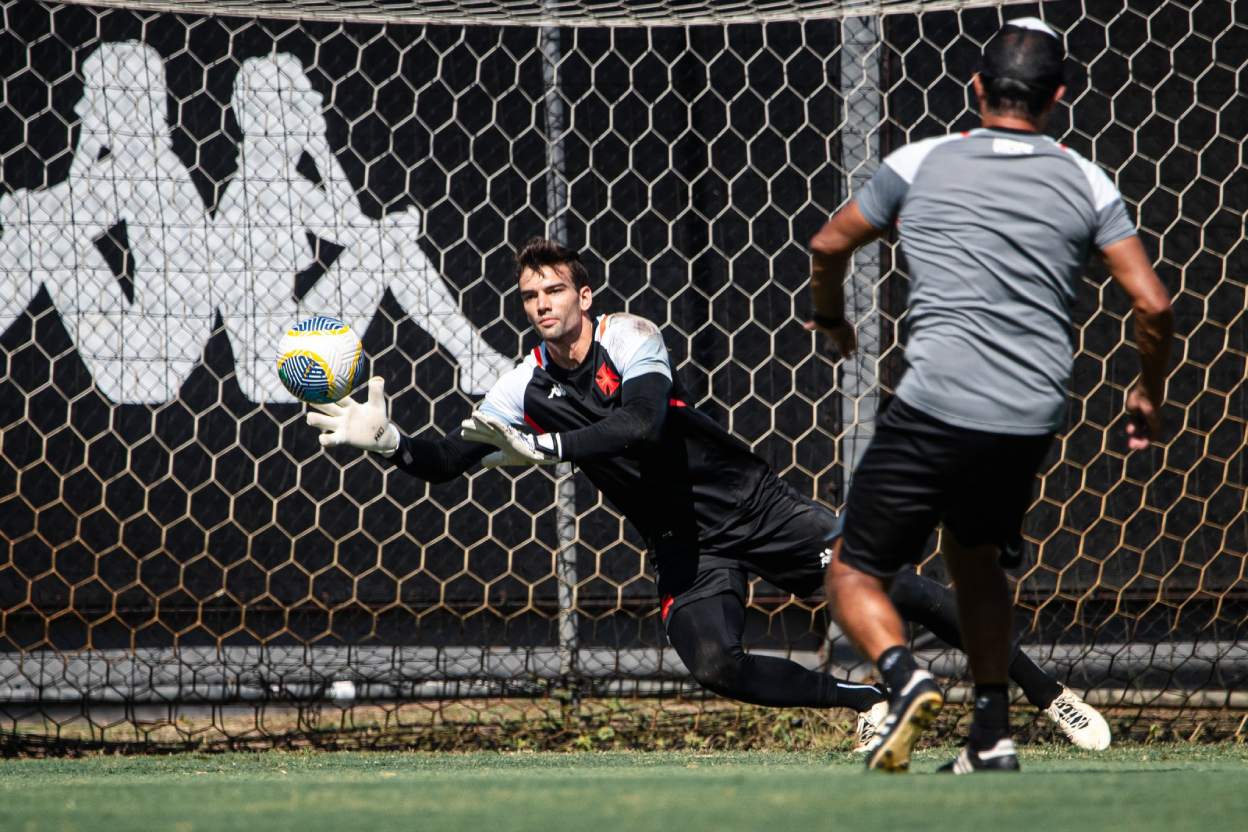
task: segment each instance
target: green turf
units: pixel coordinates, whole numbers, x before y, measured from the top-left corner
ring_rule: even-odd
[[[696,830],[885,829],[988,831],[991,823],[1006,823],[1005,830],[1035,829],[1216,830],[1248,827],[1248,746],[1148,746],[1123,747],[1096,756],[1046,746],[1025,750],[1023,776],[954,777],[930,774],[950,750],[922,752],[909,776],[866,775],[850,754],[772,753],[427,754],[318,752],[0,761],[0,831],[103,830],[237,831],[386,830],[536,830],[692,832]]]

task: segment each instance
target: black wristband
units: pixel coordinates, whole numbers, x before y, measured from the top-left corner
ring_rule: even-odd
[[[841,316],[829,316],[816,313],[811,315],[811,321],[818,326],[827,329],[834,329],[844,325],[846,322],[845,318]]]

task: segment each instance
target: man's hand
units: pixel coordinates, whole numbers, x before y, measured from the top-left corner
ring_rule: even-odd
[[[387,417],[384,393],[384,379],[375,376],[369,379],[367,400],[363,404],[347,397],[337,403],[311,405],[320,413],[309,413],[306,418],[308,424],[323,431],[318,438],[322,447],[335,447],[343,444],[389,456],[398,448],[400,437],[399,431]]]
[[[495,446],[501,455],[491,454],[484,460],[487,467],[495,467],[501,465],[544,465],[558,463],[560,453],[559,434],[531,434],[525,433],[486,413],[475,411],[470,417],[462,422],[461,434],[464,439]]]
[[[851,356],[856,348],[856,335],[853,325],[844,320],[833,326],[824,326],[812,320],[804,323],[803,326],[806,330],[818,332],[828,336],[837,355],[843,358]]]
[[[843,358],[850,357],[856,348],[856,338],[853,325],[844,319],[844,284],[854,251],[863,245],[882,236],[885,230],[874,226],[866,218],[856,200],[851,200],[827,221],[811,240],[811,263],[810,296],[814,313],[803,327],[809,331],[823,332],[830,339],[836,354]]]
[[[1126,429],[1129,450],[1141,450],[1148,447],[1153,439],[1159,437],[1161,428],[1160,414],[1161,402],[1155,402],[1141,385],[1136,385],[1128,394],[1126,401],[1126,408],[1128,415]]]
[[[1166,376],[1173,331],[1173,313],[1168,292],[1154,271],[1144,247],[1137,236],[1133,235],[1105,247],[1101,252],[1113,278],[1132,300],[1135,328],[1135,341],[1141,364],[1140,382],[1129,392],[1126,400],[1128,448],[1134,450],[1147,448],[1152,441],[1160,437],[1160,413],[1165,396]]]

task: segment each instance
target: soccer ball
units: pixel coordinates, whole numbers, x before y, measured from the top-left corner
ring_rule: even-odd
[[[361,340],[346,322],[330,316],[316,316],[300,322],[287,330],[279,342],[277,364],[278,375],[286,389],[301,401],[314,404],[334,402],[348,395],[363,378],[364,366]]]

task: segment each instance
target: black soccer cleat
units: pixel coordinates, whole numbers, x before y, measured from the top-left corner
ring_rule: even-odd
[[[1014,744],[1010,738],[1000,740],[991,748],[978,751],[973,750],[968,746],[964,746],[956,758],[938,769],[939,773],[968,774],[981,771],[1000,772],[1019,772],[1020,768]]]
[[[868,751],[866,766],[868,770],[880,770],[888,772],[903,772],[908,770],[913,747],[920,733],[932,724],[944,703],[943,695],[930,672],[916,669],[907,683],[891,700],[888,714],[879,727]]]

